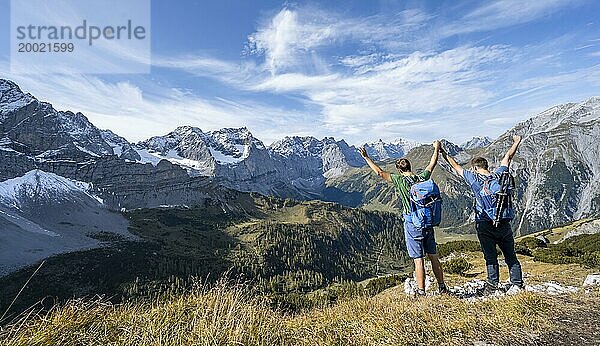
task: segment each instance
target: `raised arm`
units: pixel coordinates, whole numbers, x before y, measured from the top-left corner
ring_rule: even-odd
[[[506,166],[507,168],[510,164],[521,142],[522,138],[518,135],[514,135],[513,138],[513,143],[512,145],[503,158],[501,162],[501,166]]]
[[[442,156],[451,166],[458,175],[462,177],[463,175],[463,171],[464,171],[463,167],[456,162],[454,158],[447,154],[445,150],[442,149],[441,152]]]
[[[374,162],[372,160],[368,155],[365,148],[361,147],[359,151],[361,155],[365,160],[371,169],[381,177],[385,180],[391,182],[391,175],[383,170]]]
[[[433,172],[433,170],[437,164],[441,146],[440,142],[436,140],[433,143],[434,148],[434,152],[430,160],[429,164],[426,168],[429,172]]]

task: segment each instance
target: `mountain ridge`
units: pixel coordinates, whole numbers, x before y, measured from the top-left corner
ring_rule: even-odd
[[[342,140],[326,137],[320,140],[313,137],[287,136],[267,147],[246,128],[228,128],[207,132],[191,126],[180,127],[164,136],[155,136],[145,141],[132,143],[108,130],[99,130],[81,113],[57,111],[50,105],[22,92],[15,83],[0,79],[0,161],[0,180],[18,177],[36,168],[72,179],[93,183],[99,194],[111,208],[134,208],[170,204],[188,204],[221,194],[227,196],[231,190],[303,200],[320,199],[357,207],[397,209],[397,197],[393,189],[371,177],[371,173],[355,147]],[[519,133],[524,136],[523,145],[515,159],[514,167],[519,183],[517,195],[519,212],[517,229],[524,234],[532,232],[538,227],[547,227],[598,213],[600,209],[600,159],[594,144],[599,133],[600,97],[593,97],[581,102],[558,105],[516,125],[491,143],[486,137],[474,138],[461,146],[442,140],[446,150],[460,162],[466,163],[471,155],[481,155],[489,158],[494,167],[510,143],[510,135]],[[434,176],[445,189],[447,210],[452,217],[448,225],[461,228],[468,225],[471,214],[468,203],[470,192],[452,175],[449,167],[442,161]],[[390,162],[400,156],[408,155],[417,167],[425,165],[430,154],[427,146],[415,146],[408,153],[402,152],[415,144],[404,140],[394,141],[391,146],[381,140],[367,145],[367,150],[384,158],[382,165],[391,172],[396,170]],[[544,214],[552,216],[544,219]]]

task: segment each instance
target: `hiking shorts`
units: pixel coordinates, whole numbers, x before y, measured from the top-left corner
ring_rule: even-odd
[[[423,258],[427,254],[437,254],[436,244],[433,227],[422,229],[418,229],[412,222],[410,216],[405,214],[404,217],[404,222],[405,240],[409,256],[414,259],[419,258]]]

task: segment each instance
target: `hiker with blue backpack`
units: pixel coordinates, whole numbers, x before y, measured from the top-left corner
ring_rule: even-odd
[[[510,280],[510,289],[515,286],[520,289],[524,287],[521,265],[516,256],[514,244],[514,237],[511,226],[511,221],[514,217],[515,212],[512,203],[512,193],[514,189],[514,180],[509,171],[509,167],[521,141],[521,137],[516,134],[513,138],[513,144],[502,159],[501,164],[493,173],[489,171],[488,161],[482,157],[473,158],[470,162],[471,170],[464,169],[450,156],[442,148],[442,155],[458,175],[464,178],[471,188],[475,197],[475,222],[477,235],[485,258],[487,270],[487,282],[481,294],[486,295],[491,294],[497,291],[499,282],[499,267],[496,246],[502,251],[506,263],[509,268]]]
[[[433,226],[439,226],[441,219],[441,198],[438,186],[430,179],[433,170],[437,164],[441,146],[440,141],[434,141],[434,151],[429,164],[424,170],[417,174],[413,173],[408,159],[404,158],[397,160],[396,164],[399,174],[386,172],[370,159],[364,147],[360,149],[360,153],[372,170],[385,180],[392,183],[395,187],[402,205],[402,212],[404,219],[405,240],[409,255],[414,261],[418,295],[425,295],[425,268],[424,257],[426,256],[430,259],[433,271],[437,281],[440,293],[447,293],[448,290],[444,282],[444,277],[442,269],[437,253],[437,245],[435,239]]]

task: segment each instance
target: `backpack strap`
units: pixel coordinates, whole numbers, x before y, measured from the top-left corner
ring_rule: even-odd
[[[494,180],[499,179],[500,177],[497,173],[493,172],[488,176],[486,176],[482,174],[477,173],[479,176],[483,181],[482,185],[482,189],[489,195],[491,195],[491,193],[488,187],[489,187],[489,183]]]

